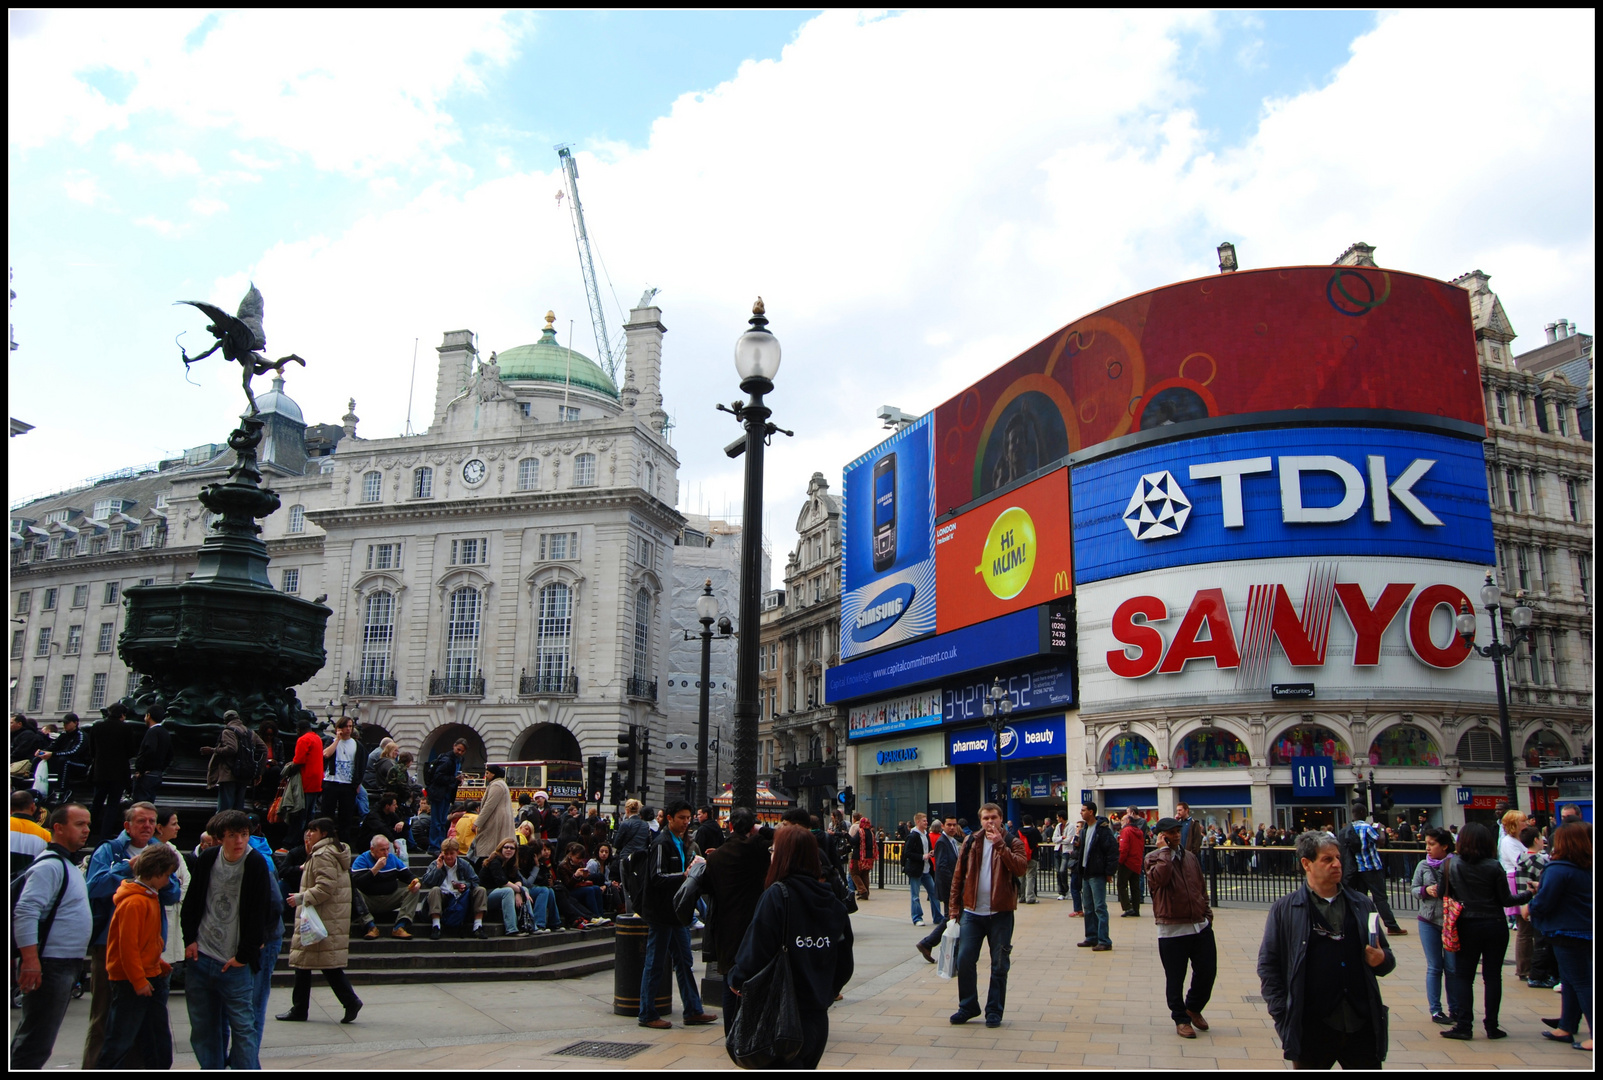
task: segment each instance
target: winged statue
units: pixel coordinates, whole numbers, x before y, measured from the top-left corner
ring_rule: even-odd
[[[216,343],[204,353],[191,357],[180,347],[186,368],[221,349],[226,361],[241,363],[243,370],[242,384],[253,416],[259,412],[251,386],[252,377],[275,369],[281,376],[285,366],[292,362],[305,366],[305,360],[294,354],[272,361],[263,356],[266,345],[262,321],[264,306],[262,295],[253,283],[234,316],[214,305],[203,301],[180,301],[175,303],[197,307],[213,321],[206,328],[216,339]]]

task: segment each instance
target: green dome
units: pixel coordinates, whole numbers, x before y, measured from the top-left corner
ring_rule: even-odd
[[[584,355],[558,344],[555,330],[549,320],[537,343],[519,346],[497,353],[496,357],[502,382],[531,381],[567,385],[592,391],[617,400],[620,394],[613,381],[600,366]]]

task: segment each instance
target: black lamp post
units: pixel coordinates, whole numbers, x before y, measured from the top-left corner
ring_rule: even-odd
[[[1001,733],[1012,710],[1012,703],[998,675],[989,690],[988,699],[982,706],[982,713],[986,718],[993,734],[992,742],[994,758],[997,769],[997,788],[999,805],[1004,809],[1004,819],[1007,798],[1003,791],[1006,781],[1002,768],[1000,750]]]
[[[735,361],[742,391],[749,395],[749,401],[717,406],[720,410],[732,413],[745,429],[744,437],[725,449],[730,458],[746,454],[744,485],[741,570],[739,604],[740,638],[737,655],[737,691],[734,709],[734,737],[732,805],[756,808],[757,749],[760,708],[757,700],[763,475],[763,451],[769,437],[778,432],[793,434],[768,422],[771,413],[762,396],[773,390],[773,379],[780,365],[781,351],[778,341],[768,330],[761,297],[755,302],[748,329],[735,343]]]
[[[1491,573],[1487,573],[1481,593],[1482,602],[1488,612],[1493,642],[1487,646],[1475,646],[1476,618],[1467,601],[1462,603],[1455,627],[1467,646],[1478,655],[1493,660],[1504,758],[1504,776],[1509,809],[1518,809],[1518,795],[1512,746],[1512,735],[1503,661],[1515,653],[1519,645],[1531,639],[1530,628],[1534,611],[1526,601],[1523,589],[1517,594],[1516,603],[1510,617],[1514,627],[1511,639],[1507,644],[1500,642],[1498,632],[1502,593]]]
[[[708,770],[710,687],[710,645],[715,636],[726,638],[732,636],[732,627],[727,616],[718,621],[719,602],[712,592],[712,583],[710,578],[705,581],[704,593],[696,598],[696,609],[698,620],[701,624],[701,654],[699,706],[697,744],[697,770],[693,784],[687,794],[687,799],[694,807],[706,802],[709,790],[706,778]],[[715,620],[720,623],[716,636],[712,628]],[[689,640],[692,636],[687,629],[684,639]]]

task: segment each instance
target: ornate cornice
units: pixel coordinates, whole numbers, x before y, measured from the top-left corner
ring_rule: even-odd
[[[373,503],[305,511],[306,518],[326,531],[339,527],[350,528],[373,525],[388,525],[420,520],[465,519],[503,515],[524,515],[536,511],[626,511],[639,514],[671,536],[684,526],[685,517],[655,498],[643,498],[639,489],[631,487],[605,489],[577,489],[554,492],[521,492],[503,496],[397,503]]]

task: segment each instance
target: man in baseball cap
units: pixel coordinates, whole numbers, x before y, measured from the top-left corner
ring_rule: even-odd
[[[1207,1031],[1209,1026],[1202,1014],[1209,1000],[1217,972],[1217,954],[1206,884],[1197,855],[1187,852],[1181,843],[1182,820],[1166,816],[1155,825],[1160,844],[1144,858],[1143,869],[1152,898],[1160,958],[1166,975],[1166,999],[1180,1038],[1195,1039],[1197,1031]],[[1189,992],[1183,992],[1188,962],[1194,972]]]

